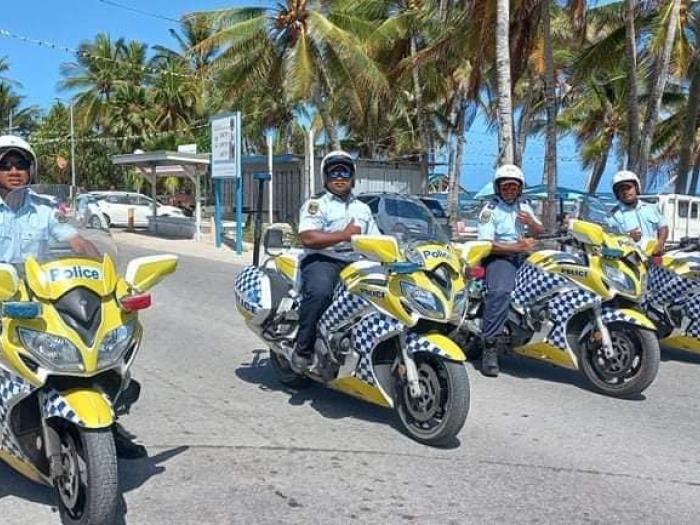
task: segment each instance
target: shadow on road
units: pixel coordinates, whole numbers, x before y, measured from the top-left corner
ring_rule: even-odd
[[[680,350],[663,347],[661,349],[661,360],[666,362],[667,361],[674,361],[683,363],[696,364],[700,365],[700,355],[687,351]]]
[[[269,362],[268,351],[263,349],[257,349],[253,352],[253,360],[249,363],[243,363],[235,371],[236,376],[246,382],[258,385],[261,390],[272,392],[283,392],[289,395],[288,403],[293,406],[309,405],[323,416],[330,419],[353,418],[375,423],[388,425],[400,432],[404,432],[393,410],[380,407],[313,383],[308,389],[296,390],[285,386],[277,379]],[[456,438],[453,442],[441,447],[448,449],[460,447],[460,441]]]
[[[501,374],[509,375],[516,378],[528,380],[531,379],[554,383],[570,385],[596,394],[603,395],[594,391],[581,372],[563,368],[533,359],[526,358],[508,355],[499,357]],[[646,399],[643,393],[636,396],[621,398],[630,401],[642,401]],[[480,360],[470,362],[476,373],[480,373]]]
[[[119,483],[122,494],[135,490],[147,482],[150,478],[163,473],[167,469],[161,464],[186,451],[190,447],[180,446],[140,460],[119,460]],[[6,464],[0,462],[0,499],[9,496],[14,496],[30,502],[50,506],[52,512],[56,513],[56,524],[60,521],[58,514],[57,501],[53,489],[47,486],[32,482],[16,472]],[[118,518],[114,525],[126,525],[127,504],[122,496]]]

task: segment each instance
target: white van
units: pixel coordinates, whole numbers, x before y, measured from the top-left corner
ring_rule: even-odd
[[[700,236],[700,197],[687,195],[675,194],[662,194],[658,195],[645,195],[639,196],[643,201],[656,204],[669,225],[669,236],[668,240],[671,242],[677,242],[684,237],[696,237]]]

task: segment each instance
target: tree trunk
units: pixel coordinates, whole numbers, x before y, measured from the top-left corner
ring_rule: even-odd
[[[517,140],[514,149],[514,164],[521,166],[522,164],[522,160],[525,154],[528,133],[530,114],[529,109],[532,102],[533,94],[532,80],[528,85],[527,93],[523,104],[523,108],[518,118],[518,124],[515,133],[517,133]]]
[[[341,148],[340,142],[337,133],[335,123],[327,108],[326,100],[318,88],[314,92],[314,102],[321,118],[327,138],[332,150],[340,150]]]
[[[456,127],[455,136],[456,144],[455,151],[448,181],[447,213],[449,218],[451,230],[453,233],[457,231],[456,226],[459,219],[459,200],[462,162],[466,140],[465,134],[466,128],[466,113],[467,105],[464,99],[461,97],[456,117]]]
[[[418,121],[417,124],[418,132],[422,150],[420,158],[420,163],[423,181],[427,188],[429,173],[429,158],[431,146],[430,140],[427,135],[426,128],[427,117],[425,113],[425,108],[423,102],[423,94],[420,82],[419,73],[417,68],[413,68],[412,73],[414,96],[416,100],[417,117]],[[414,57],[418,52],[415,32],[411,31],[410,48],[411,56]]]
[[[626,46],[625,44],[626,58],[625,65],[627,76],[627,97],[626,101],[627,125],[628,142],[627,147],[627,169],[637,172],[639,168],[640,124],[637,78],[636,39],[635,20],[636,4],[636,0],[626,0],[624,13],[626,29]]]
[[[556,195],[557,191],[557,146],[556,127],[557,107],[554,63],[552,46],[551,29],[550,2],[547,0],[543,5],[542,21],[543,25],[545,65],[545,100],[547,116],[546,132],[545,175],[547,189],[547,199],[544,211],[544,226],[550,231],[554,231],[556,227],[557,205]]]
[[[683,133],[681,140],[678,169],[675,192],[683,194],[694,190],[694,186],[689,186],[688,184],[691,156],[696,137],[698,116],[700,105],[700,55],[696,55],[693,61],[691,71],[691,81],[688,98],[686,119],[684,125]]]
[[[600,159],[596,164],[586,184],[586,192],[590,194],[596,193],[601,179],[606,169],[610,151],[613,143],[613,135],[608,135],[607,146]]]
[[[511,66],[509,40],[509,25],[510,21],[509,8],[509,0],[497,0],[496,43],[496,53],[498,105],[499,147],[499,164],[512,164],[514,160],[512,101]]]
[[[689,189],[689,193],[692,195],[697,195],[697,190],[698,180],[700,173],[700,154],[696,154],[693,169],[692,177],[691,182]]]
[[[649,154],[664,90],[668,75],[668,68],[678,23],[681,0],[671,0],[665,39],[663,48],[657,59],[652,81],[652,87],[649,98],[641,141],[638,172],[643,192],[646,188],[646,184]]]

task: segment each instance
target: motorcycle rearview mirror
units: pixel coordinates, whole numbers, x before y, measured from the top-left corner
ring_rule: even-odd
[[[131,287],[139,292],[144,292],[157,284],[166,276],[172,273],[176,270],[178,262],[178,256],[167,254],[165,255],[147,256],[134,259],[128,263],[125,275],[125,280]]]
[[[290,245],[285,240],[285,234],[284,230],[277,228],[268,228],[264,235],[263,244],[266,255],[271,256],[279,255],[280,252],[289,249]]]
[[[0,301],[6,301],[12,298],[16,294],[19,289],[20,281],[17,271],[11,264],[0,263]]]

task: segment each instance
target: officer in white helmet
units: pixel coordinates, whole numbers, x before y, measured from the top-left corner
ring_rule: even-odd
[[[523,173],[520,168],[514,165],[506,164],[497,169],[493,181],[494,193],[497,197],[482,209],[479,219],[478,234],[479,240],[487,240],[493,243],[492,254],[484,262],[486,270],[486,292],[482,331],[484,347],[481,368],[484,375],[494,377],[499,374],[498,352],[505,343],[504,328],[510,302],[510,296],[515,286],[515,276],[524,259],[524,254],[532,250],[536,241],[532,238],[544,232],[543,224],[537,219],[531,206],[522,196],[525,180]]]
[[[323,158],[321,165],[325,191],[305,202],[300,211],[299,238],[307,253],[301,263],[302,297],[299,313],[300,320],[296,346],[292,359],[292,367],[299,371],[305,370],[312,364],[318,324],[321,316],[331,303],[334,289],[338,281],[340,271],[356,256],[350,252],[335,250],[339,245],[349,242],[354,234],[376,235],[380,233],[369,207],[354,196],[356,167],[353,158],[346,151],[332,151]]]
[[[36,155],[28,142],[18,136],[6,135],[0,137],[0,262],[13,264],[22,263],[29,256],[39,256],[47,246],[49,240],[68,243],[73,251],[90,255],[99,255],[98,251],[92,243],[80,236],[76,228],[59,220],[57,207],[48,200],[39,196],[30,189],[29,185],[38,183],[38,164]],[[114,430],[116,451],[119,457],[125,459],[133,459],[147,455],[145,448],[132,442],[116,424]],[[134,390],[139,391],[138,383],[132,380]]]
[[[655,204],[644,202],[639,199],[640,189],[640,182],[638,176],[632,171],[622,170],[613,175],[612,188],[618,203],[612,210],[608,222],[609,228],[616,233],[630,235],[641,247],[650,240],[658,240],[658,246],[656,254],[662,254],[669,232],[668,224]]]

